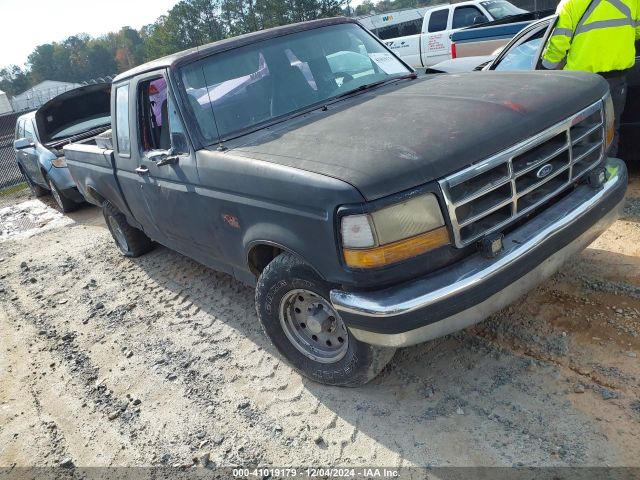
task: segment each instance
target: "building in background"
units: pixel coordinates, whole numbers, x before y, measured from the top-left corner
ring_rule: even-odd
[[[11,98],[11,105],[14,111],[20,111],[37,109],[42,105],[56,96],[67,91],[81,86],[81,84],[75,83],[45,80],[26,91]]]
[[[0,92],[0,115],[12,112],[13,110],[8,98],[5,92],[1,91]]]

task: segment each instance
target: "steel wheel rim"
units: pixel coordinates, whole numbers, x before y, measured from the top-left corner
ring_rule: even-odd
[[[49,183],[51,190],[52,195],[54,199],[62,211],[64,207],[60,195],[52,181],[50,179]]]
[[[344,323],[330,303],[319,295],[311,291],[303,289],[295,289],[287,293],[280,302],[279,316],[282,329],[289,340],[296,349],[307,357],[320,363],[334,363],[342,359],[346,354],[348,348],[349,338],[348,332]]]
[[[116,220],[112,216],[108,216],[108,221],[112,231],[115,239],[121,249],[126,252],[129,250],[128,243],[124,234],[120,226]]]

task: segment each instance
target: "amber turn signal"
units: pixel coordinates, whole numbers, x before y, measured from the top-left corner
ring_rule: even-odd
[[[377,247],[362,249],[344,249],[344,257],[347,265],[352,268],[372,268],[384,266],[399,262],[445,245],[450,243],[449,235],[447,229],[443,226],[425,233],[417,235],[413,237]]]

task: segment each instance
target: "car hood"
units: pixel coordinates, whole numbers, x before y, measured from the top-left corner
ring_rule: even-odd
[[[481,65],[486,64],[494,60],[495,56],[473,56],[469,57],[465,57],[447,60],[434,65],[427,69],[427,73],[458,73],[471,72]]]
[[[53,140],[52,137],[57,131],[90,119],[110,115],[110,99],[111,83],[103,83],[84,86],[67,91],[55,97],[44,104],[36,111],[35,118],[41,142],[48,146],[55,146],[60,143],[66,143],[64,138]]]
[[[284,165],[338,178],[356,187],[367,200],[374,200],[436,180],[508,148],[565,119],[602,98],[608,91],[607,83],[600,76],[583,73],[552,72],[479,72],[466,74],[428,76],[378,88],[330,105],[326,111],[320,109],[247,136],[242,144],[228,145],[231,154]]]

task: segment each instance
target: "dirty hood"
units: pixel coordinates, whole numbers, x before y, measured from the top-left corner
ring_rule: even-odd
[[[356,187],[368,201],[399,192],[443,177],[503,150],[561,121],[602,98],[608,91],[607,83],[597,75],[557,72],[475,72],[462,74],[421,77],[369,91],[329,106],[327,111],[318,110],[256,133],[233,145],[229,153],[298,168],[340,179]]]

